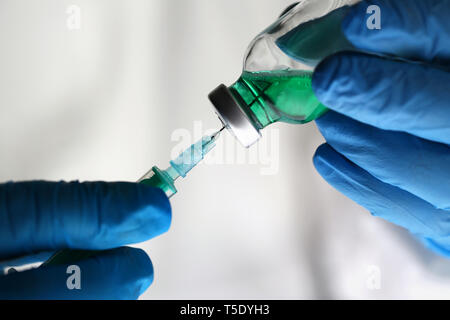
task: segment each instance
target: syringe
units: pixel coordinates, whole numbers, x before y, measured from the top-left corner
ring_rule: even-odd
[[[192,145],[183,152],[175,159],[170,162],[170,167],[165,170],[162,170],[155,166],[137,182],[144,184],[149,185],[162,189],[169,198],[178,192],[174,184],[174,182],[180,177],[185,178],[188,173],[203,160],[207,153],[209,153],[215,146],[215,142],[224,128],[223,128],[210,136],[205,136],[196,143]]]
[[[141,178],[137,182],[159,188],[164,191],[169,198],[176,194],[177,190],[175,186],[175,181],[180,177],[185,178],[188,173],[203,160],[207,153],[208,153],[215,147],[215,143],[220,134],[225,128],[224,126],[223,128],[212,135],[203,137],[202,139],[192,145],[184,151],[175,159],[170,162],[170,166],[166,170],[162,170],[155,166],[146,174]],[[78,261],[85,259],[98,253],[98,251],[82,250],[61,250],[57,252],[41,265],[47,265],[64,264]]]

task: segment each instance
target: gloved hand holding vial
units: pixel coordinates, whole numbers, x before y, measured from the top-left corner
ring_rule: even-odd
[[[291,7],[275,22],[253,40],[246,53],[241,77],[231,86],[221,85],[209,94],[209,98],[225,128],[246,148],[258,142],[264,128],[276,122],[302,124],[315,120],[327,143],[317,149],[313,162],[320,174],[337,189],[373,213],[409,230],[434,250],[446,256],[450,256],[450,85],[450,19],[450,2],[438,0],[304,0]],[[193,145],[165,170],[155,167],[136,184],[63,184],[37,182],[18,184],[9,183],[0,186],[1,219],[12,223],[1,225],[1,235],[9,235],[2,241],[1,258],[9,258],[47,250],[78,249],[82,251],[61,250],[40,268],[22,273],[15,273],[0,278],[0,297],[76,298],[51,285],[44,288],[38,277],[55,284],[51,279],[52,272],[64,264],[77,261],[92,271],[88,288],[80,298],[108,297],[106,292],[116,286],[124,287],[122,298],[136,298],[152,283],[153,273],[150,260],[144,253],[135,249],[117,247],[146,240],[168,230],[171,214],[168,198],[176,193],[175,180],[186,175],[213,147],[220,131]],[[366,23],[368,6],[378,6],[382,14],[382,29],[369,29]],[[117,282],[105,285],[97,271],[112,265],[120,273]],[[37,285],[30,289],[20,284],[32,280]],[[12,217],[19,217],[28,223],[19,225]],[[118,191],[128,196],[118,198]]]
[[[261,129],[274,122],[302,123],[315,120],[328,143],[319,148],[314,158],[315,165],[320,174],[340,191],[368,209],[373,215],[382,217],[409,230],[435,251],[450,257],[450,226],[448,217],[450,213],[450,96],[450,35],[449,30],[450,2],[437,0],[374,0],[370,1],[346,0],[305,0],[293,7],[254,40],[246,53],[243,76],[230,87],[220,86],[209,96],[219,115],[244,146],[250,146],[259,139]],[[371,5],[379,8],[383,23],[381,29],[367,27],[368,9]]]

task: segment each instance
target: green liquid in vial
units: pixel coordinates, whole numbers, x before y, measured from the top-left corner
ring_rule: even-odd
[[[315,120],[327,111],[328,109],[319,102],[312,89],[312,72],[308,71],[296,71],[287,70],[281,71],[244,72],[241,77],[230,89],[243,108],[252,119],[256,121],[258,126],[262,128],[279,121],[296,124],[302,124]]]

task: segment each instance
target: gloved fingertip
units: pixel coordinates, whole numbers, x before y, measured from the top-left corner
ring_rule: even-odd
[[[448,248],[448,243],[447,246],[442,246],[435,241],[431,239],[423,237],[419,237],[419,239],[425,247],[438,254],[444,257],[450,258],[450,251]]]
[[[337,119],[340,115],[333,111],[329,111],[323,115],[317,119],[316,118],[315,122],[318,128],[321,132],[328,129],[336,126]]]
[[[145,251],[139,248],[125,247],[121,247],[113,250],[102,251],[99,255],[91,257],[78,263],[82,271],[84,269],[84,282],[87,284],[81,294],[91,296],[96,299],[101,298],[102,295],[108,299],[136,299],[146,291],[154,281],[154,269],[152,261]]]
[[[352,134],[355,130],[354,128],[357,124],[355,121],[345,116],[334,111],[330,111],[315,121],[318,129],[329,145],[337,149],[335,144],[344,142],[350,144],[353,139]]]
[[[312,82],[312,87],[315,94],[319,101],[326,106],[330,106],[336,105],[332,102],[335,102],[337,97],[333,89],[333,84],[340,75],[340,67],[344,62],[342,58],[343,53],[338,53],[328,57],[321,62],[316,68],[313,75]]]
[[[380,209],[383,205],[379,206],[379,195],[375,193],[372,189],[373,184],[379,183],[376,180],[336,151],[329,144],[324,144],[318,148],[314,157],[314,164],[317,171],[331,186],[368,210],[372,215],[379,216]]]
[[[147,222],[151,223],[152,228],[155,228],[160,234],[164,233],[168,231],[171,225],[172,217],[172,211],[171,204],[168,197],[164,191],[158,188],[151,187],[143,184],[138,184],[139,188],[142,190],[143,196],[147,201],[147,205],[149,209],[152,213],[152,220]]]
[[[133,281],[129,281],[128,284],[131,292],[135,291],[137,294],[137,298],[141,295],[150,287],[154,280],[154,268],[152,262],[150,258],[144,250],[136,248],[133,248],[127,255],[129,258],[129,267],[128,271],[135,276]],[[125,247],[122,249],[129,250],[130,248]]]
[[[316,169],[321,176],[331,185],[339,191],[343,193],[350,198],[359,203],[370,211],[374,208],[369,198],[365,199],[361,202],[361,190],[364,189],[367,194],[373,194],[371,188],[374,183],[379,183],[375,179],[338,152],[330,144],[324,144],[319,147],[316,152],[313,161]]]
[[[323,144],[317,149],[313,158],[313,163],[316,169],[322,177],[326,180],[331,177],[335,170],[333,165],[334,159],[335,161],[336,156],[339,156],[335,150],[331,146],[327,144]]]
[[[86,288],[85,294],[92,295],[97,299],[96,295],[103,295],[109,299],[121,299],[132,300],[137,299],[150,287],[154,280],[154,269],[152,261],[145,251],[139,248],[125,247],[104,251],[97,255],[80,262],[79,264],[82,269],[86,270],[85,274],[90,273],[88,279],[85,275],[85,283],[89,284],[91,288]],[[98,276],[98,274],[107,274],[107,277]]]
[[[163,191],[157,188],[141,184],[122,184],[120,188],[113,193],[114,197],[114,201],[108,201],[103,205],[102,214],[102,225],[106,232],[101,232],[96,242],[98,246],[93,249],[105,249],[130,244],[143,242],[167,232],[170,228],[172,215],[169,199]],[[104,210],[107,208],[110,214]],[[115,212],[115,216],[110,213]]]

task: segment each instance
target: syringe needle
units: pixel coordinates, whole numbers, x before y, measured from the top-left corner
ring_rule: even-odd
[[[186,177],[187,174],[204,159],[207,154],[215,147],[215,142],[225,127],[224,127],[212,135],[206,136],[183,151],[177,158],[170,161],[170,166],[165,170],[161,170],[157,167],[153,167],[150,171],[139,180],[139,182],[157,187],[165,191],[169,197],[174,195],[177,191],[174,184],[179,177]]]
[[[225,128],[226,128],[224,125],[223,127],[211,136],[211,140],[213,140],[213,141],[217,139]]]

